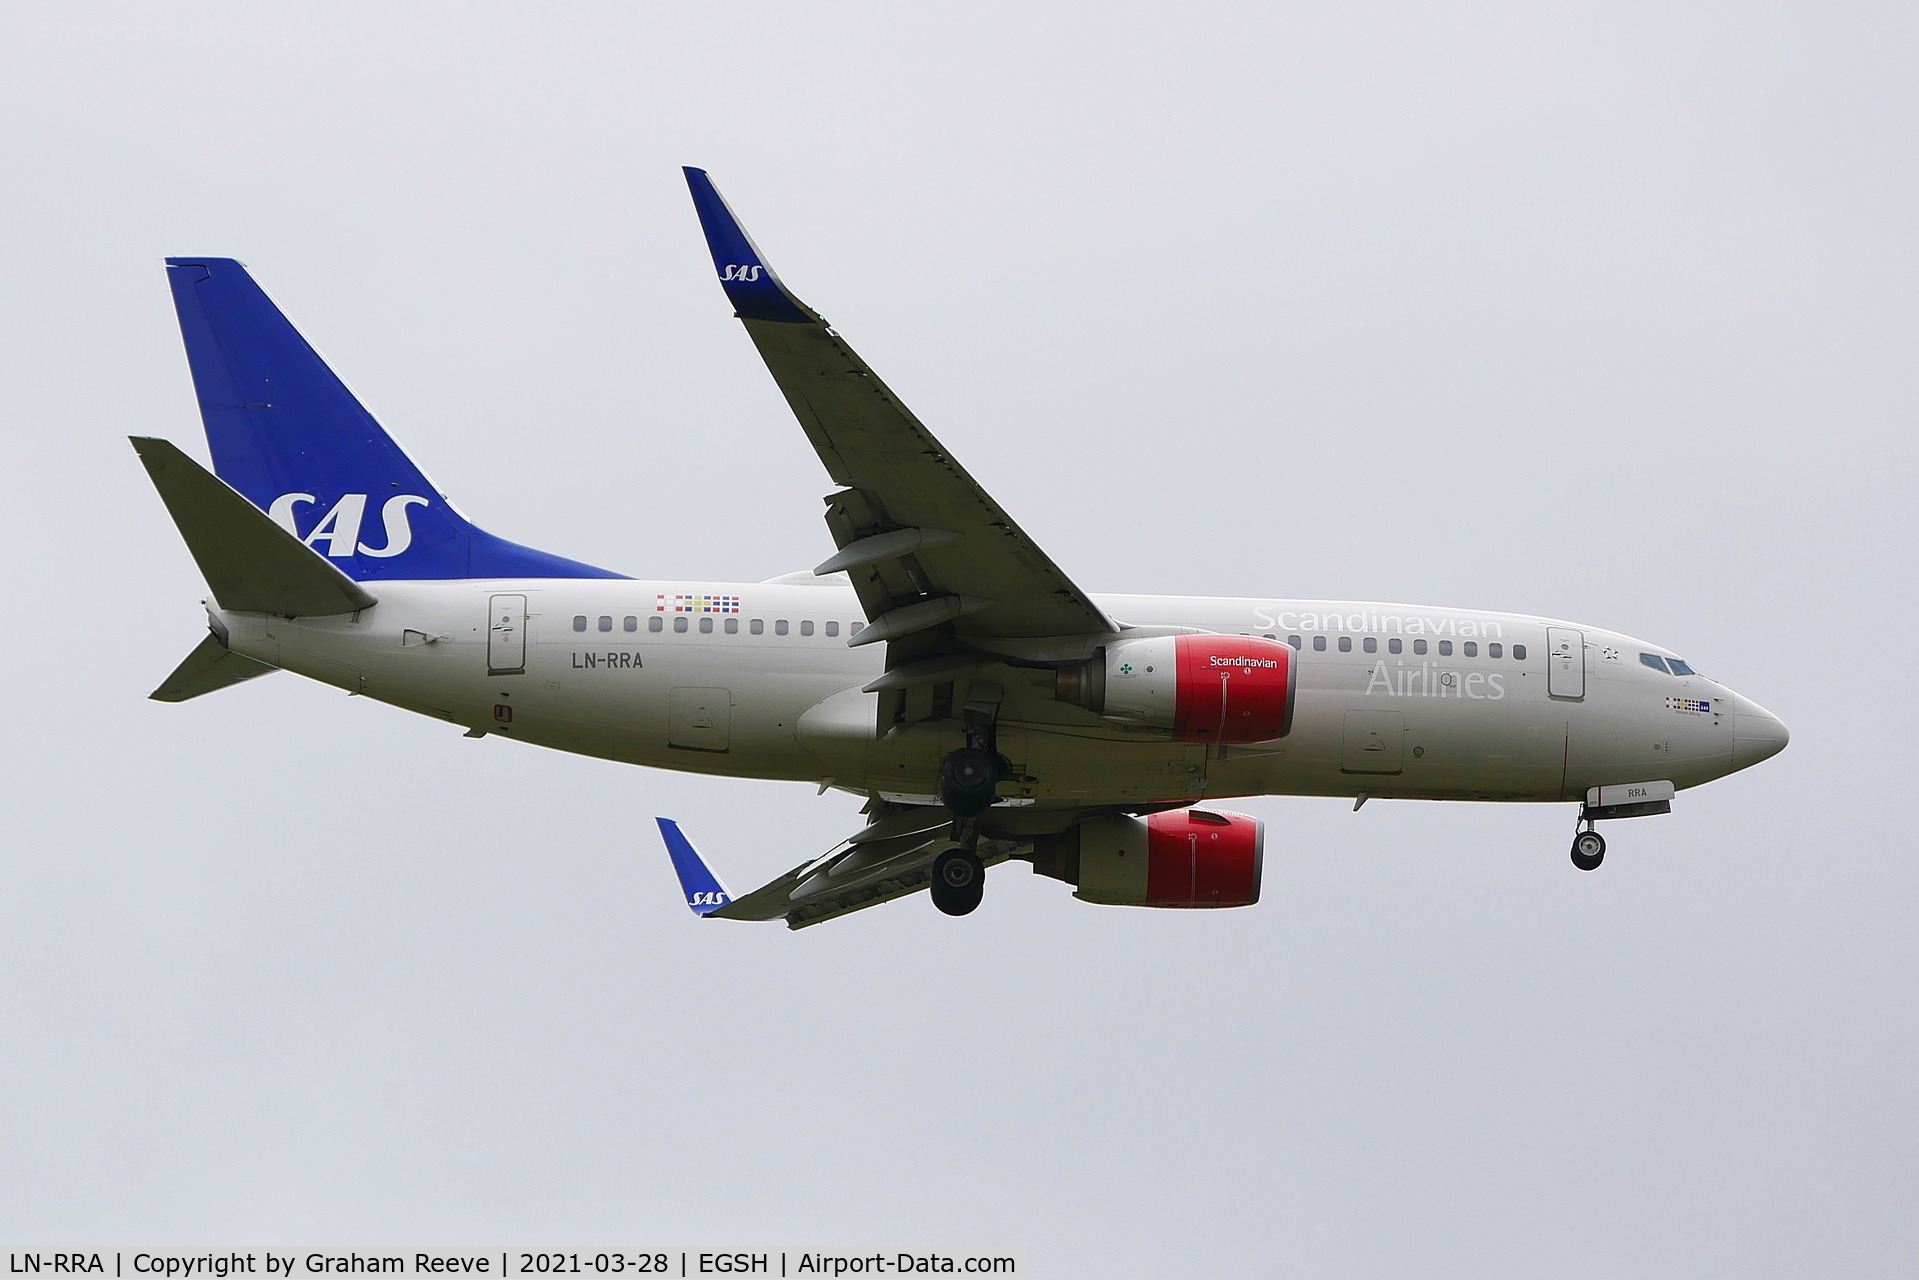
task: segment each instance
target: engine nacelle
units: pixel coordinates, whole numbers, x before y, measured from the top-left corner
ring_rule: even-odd
[[[1186,634],[1120,642],[1106,646],[1099,658],[1059,673],[1059,696],[1116,721],[1163,730],[1179,741],[1233,744],[1263,742],[1285,736],[1291,729],[1297,681],[1296,653],[1289,645],[1264,638],[1213,634]]]
[[[1043,857],[1035,856],[1035,870],[1075,884],[1078,899],[1101,904],[1169,908],[1218,908],[1251,905],[1259,899],[1263,853],[1264,823],[1256,817],[1236,813],[1189,809],[1153,814],[1144,819],[1122,816],[1094,818],[1080,823]]]

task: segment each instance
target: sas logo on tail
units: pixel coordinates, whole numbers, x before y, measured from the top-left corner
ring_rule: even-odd
[[[729,282],[733,281],[754,282],[758,281],[764,268],[759,264],[743,265],[726,265],[722,270],[720,277],[722,281]]]
[[[340,559],[358,554],[381,558],[396,557],[408,549],[414,537],[409,518],[411,507],[430,505],[428,498],[415,495],[398,495],[387,498],[379,510],[385,544],[375,547],[359,541],[369,499],[367,494],[344,494],[304,536],[298,527],[299,507],[317,504],[318,500],[313,494],[293,493],[277,497],[268,508],[267,515],[310,547],[326,542],[325,555]]]

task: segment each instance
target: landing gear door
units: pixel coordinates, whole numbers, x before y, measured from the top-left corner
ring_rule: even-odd
[[[1547,631],[1548,669],[1548,695],[1554,699],[1575,700],[1583,699],[1585,688],[1585,650],[1582,631],[1568,628],[1549,627]]]
[[[525,670],[527,596],[518,594],[497,594],[490,597],[490,609],[487,650],[489,675],[523,674]]]

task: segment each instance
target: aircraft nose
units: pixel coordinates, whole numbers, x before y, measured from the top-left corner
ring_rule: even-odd
[[[1785,748],[1790,737],[1784,723],[1758,704],[1735,693],[1732,766],[1735,771],[1749,767],[1775,755]]]

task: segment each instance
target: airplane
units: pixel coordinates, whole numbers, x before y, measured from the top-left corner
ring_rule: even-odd
[[[797,298],[768,263],[704,171],[684,172],[722,289],[836,487],[824,498],[833,551],[813,570],[752,582],[635,578],[513,543],[474,526],[391,439],[237,261],[206,256],[165,260],[214,468],[211,473],[165,439],[131,440],[208,586],[208,635],[151,696],[177,703],[281,669],[487,735],[638,765],[734,777],[806,781],[863,798],[861,829],[759,889],[734,897],[672,819],[657,824],[694,915],[811,926],[925,889],[940,913],[965,916],[981,904],[987,869],[1019,860],[1094,904],[1164,908],[1246,907],[1260,898],[1265,825],[1218,802],[1267,795],[1578,804],[1571,862],[1589,872],[1606,856],[1596,822],[1669,813],[1674,795],[1773,757],[1789,740],[1782,721],[1665,648],[1604,627],[1522,614],[1396,603],[1089,594],[1014,522],[819,314]]]

